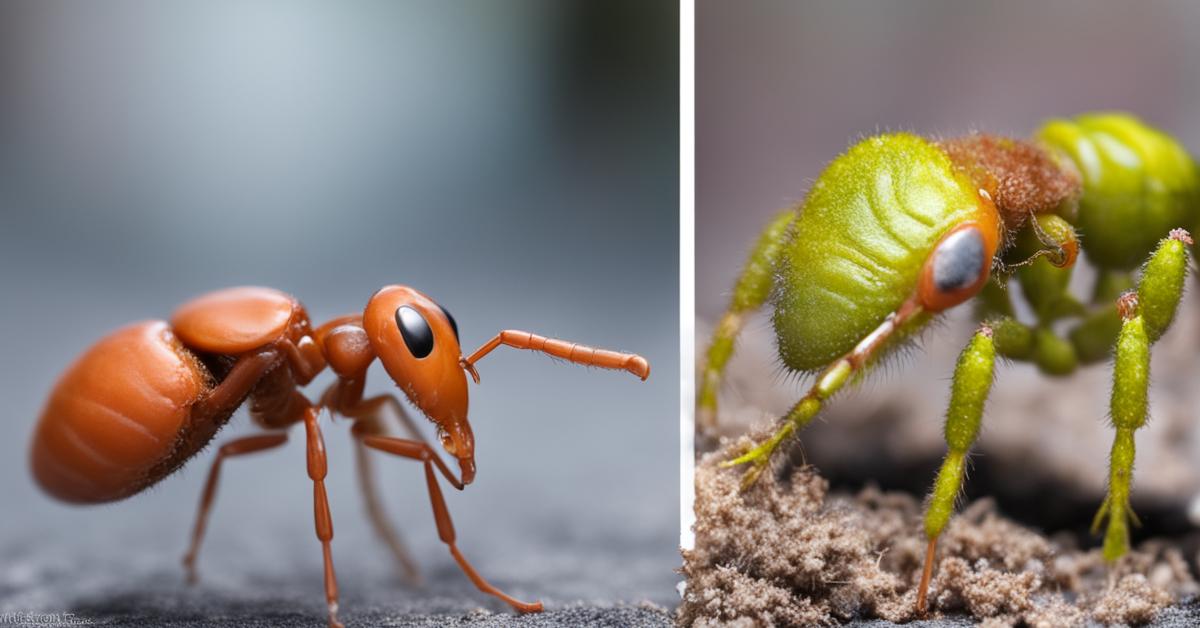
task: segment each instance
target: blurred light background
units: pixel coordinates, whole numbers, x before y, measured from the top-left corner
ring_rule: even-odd
[[[750,246],[770,216],[800,201],[826,164],[858,139],[878,132],[904,130],[932,136],[952,136],[980,130],[1026,138],[1046,118],[1104,109],[1127,109],[1174,135],[1195,154],[1200,150],[1200,3],[1180,1],[1056,1],[957,2],[953,0],[756,2],[699,1],[697,6],[696,107],[696,301],[698,321],[712,323],[721,313]],[[969,491],[975,496],[996,492],[984,477],[1009,484],[1013,498],[1048,511],[1071,496],[1022,482],[1045,468],[1079,491],[1079,511],[1090,517],[1103,490],[1111,432],[1106,423],[1109,381],[1108,366],[1091,367],[1069,378],[1047,379],[1025,364],[1003,366],[992,395]],[[806,457],[834,479],[853,485],[869,480],[923,493],[945,448],[940,432],[954,357],[970,335],[969,308],[960,308],[921,342],[923,348],[846,396],[802,438]],[[1138,433],[1138,496],[1186,500],[1200,491],[1200,446],[1195,409],[1200,332],[1193,294],[1170,341],[1157,344],[1152,426]],[[725,407],[732,412],[738,403],[765,401],[744,419],[757,421],[788,408],[802,393],[808,381],[780,376],[769,322],[764,316],[752,324],[741,351],[765,364],[745,368]],[[877,463],[907,457],[910,467],[880,475]],[[1087,289],[1087,270],[1076,271],[1079,288]],[[752,397],[758,393],[775,395],[768,401]]]
[[[300,297],[316,321],[361,309],[375,289],[389,283],[412,284],[454,313],[468,351],[508,327],[646,355],[654,370],[648,383],[624,374],[560,364],[527,352],[500,350],[479,364],[483,384],[471,390],[480,477],[465,493],[447,495],[464,552],[495,583],[519,582],[522,594],[672,600],[677,562],[678,230],[677,9],[669,3],[494,2],[255,2],[8,2],[0,8],[0,324],[4,332],[0,385],[9,432],[0,441],[0,594],[25,595],[16,610],[30,610],[29,587],[51,551],[64,568],[104,561],[111,580],[128,580],[131,561],[174,579],[213,449],[146,494],[107,507],[69,508],[40,495],[25,468],[29,433],[55,377],[89,344],[126,321],[169,316],[175,305],[206,290],[243,283],[274,286]],[[199,568],[203,578],[227,579],[246,569],[270,577],[297,574],[320,602],[320,553],[312,532],[310,483],[303,469],[303,438],[295,432],[286,450],[228,463]],[[391,578],[392,565],[363,518],[345,423],[326,424],[338,566],[345,590],[372,574]],[[436,536],[419,465],[380,458],[387,507],[425,568],[463,581]],[[217,442],[253,430],[240,413]],[[367,392],[395,390],[378,367]],[[315,396],[330,380],[327,374],[310,389]],[[472,592],[470,606],[492,603]]]

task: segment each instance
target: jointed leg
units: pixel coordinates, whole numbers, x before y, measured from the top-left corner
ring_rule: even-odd
[[[949,450],[935,482],[925,515],[925,529],[928,543],[922,576],[918,590],[917,609],[918,615],[924,615],[927,607],[926,598],[935,560],[937,540],[953,513],[957,496],[962,486],[966,457],[978,434],[986,401],[993,381],[995,357],[992,329],[983,324],[960,355],[955,370],[944,433]]]
[[[1073,336],[1071,340],[1059,337],[1050,326],[1029,326],[1010,316],[990,320],[988,324],[994,330],[994,340],[997,352],[1004,357],[1014,360],[1034,363],[1042,373],[1055,376],[1063,376],[1074,372],[1080,364],[1080,359]]]
[[[404,573],[405,580],[411,584],[419,584],[421,579],[417,565],[410,555],[400,535],[388,520],[379,497],[369,451],[362,441],[365,436],[380,436],[385,433],[376,415],[370,418],[358,420],[352,429],[360,489],[364,498],[368,516],[376,532],[388,547]]]
[[[459,551],[456,545],[456,536],[450,514],[446,506],[435,472],[435,468],[456,488],[461,490],[463,486],[462,482],[456,478],[437,454],[428,444],[416,441],[378,436],[367,436],[362,440],[366,446],[407,458],[423,462],[429,495],[440,539],[448,546],[453,557],[460,567],[480,591],[502,599],[520,613],[539,612],[543,609],[542,602],[526,603],[509,596],[493,586],[480,576]]]
[[[202,495],[193,531],[190,547],[183,559],[188,582],[195,583],[197,579],[195,564],[196,557],[203,538],[210,509],[216,493],[217,484],[222,463],[225,458],[257,452],[276,447],[286,443],[287,433],[271,434],[257,435],[236,439],[221,446],[212,464]]]
[[[338,600],[338,592],[331,552],[331,541],[333,537],[333,528],[329,504],[324,482],[327,472],[327,462],[323,439],[317,420],[317,411],[308,407],[303,418],[306,430],[307,448],[307,469],[314,486],[314,515],[316,534],[322,545],[324,568],[324,581],[329,617],[329,626],[337,628],[343,628],[337,618]]]
[[[1132,471],[1135,452],[1134,431],[1145,424],[1146,418],[1149,375],[1149,342],[1143,319],[1136,312],[1136,299],[1132,294],[1123,300],[1122,312],[1124,321],[1116,346],[1111,404],[1111,419],[1116,431],[1110,457],[1110,471],[1108,492],[1093,522],[1093,532],[1098,531],[1100,525],[1107,516],[1108,523],[1103,546],[1104,558],[1109,561],[1114,561],[1126,552],[1129,543],[1127,522],[1131,519],[1137,524],[1137,519],[1129,504]]]
[[[388,408],[407,433],[415,440],[424,441],[424,437],[400,401],[393,394],[381,394],[365,399],[361,398],[361,384],[356,385],[356,382],[337,382],[325,394],[323,399],[336,400],[335,410],[341,415],[361,421],[365,420],[374,423],[373,427],[367,431],[371,434],[382,435],[384,431],[381,414],[384,407]],[[336,390],[344,386],[341,391]]]
[[[749,463],[753,466],[743,475],[742,488],[746,488],[753,484],[769,463],[770,457],[780,444],[798,430],[807,425],[819,412],[827,400],[847,383],[853,375],[864,367],[895,331],[922,311],[915,300],[909,300],[897,311],[887,317],[882,324],[869,334],[848,354],[837,360],[819,375],[807,394],[790,410],[773,436],[736,459],[721,464],[726,467]]]
[[[1054,324],[1062,319],[1088,317],[1087,307],[1071,294],[1069,285],[1079,247],[1073,227],[1061,217],[1051,214],[1033,216],[1026,228],[1020,231],[1013,246],[1005,255],[1010,262],[1006,267],[1013,272],[1008,285],[1018,281],[1026,300],[1038,320],[1032,328],[1016,320],[1008,292],[990,286],[983,291],[984,320],[990,320],[995,334],[995,348],[1003,357],[1035,363],[1043,373],[1059,376],[1074,373],[1081,360],[1095,360],[1094,350],[1084,355],[1080,351],[1093,349],[1099,331],[1094,323],[1079,337],[1073,332],[1070,340],[1058,336],[1053,330]],[[1109,344],[1101,348],[1099,358],[1107,357],[1112,338],[1108,338]],[[1097,341],[1104,342],[1103,333]]]
[[[1103,546],[1104,558],[1114,562],[1128,550],[1128,520],[1138,523],[1129,503],[1133,465],[1135,453],[1134,431],[1145,425],[1147,417],[1150,358],[1150,346],[1169,328],[1182,295],[1183,284],[1187,269],[1187,251],[1184,245],[1192,243],[1190,237],[1184,230],[1174,230],[1169,238],[1163,240],[1145,267],[1136,293],[1127,293],[1117,302],[1122,324],[1116,345],[1110,413],[1112,423],[1116,431],[1110,457],[1110,471],[1108,492],[1093,522],[1095,531],[1107,517],[1108,523]]]
[[[745,317],[765,303],[771,291],[776,264],[784,249],[788,236],[788,230],[798,214],[795,210],[790,209],[780,214],[770,222],[757,241],[735,286],[730,306],[719,322],[709,345],[698,392],[696,422],[697,427],[704,432],[712,432],[717,426],[717,397],[726,365],[733,353],[735,341],[745,322]]]
[[[355,420],[351,433],[354,437],[358,476],[369,518],[376,532],[387,545],[403,571],[408,582],[415,585],[420,582],[419,569],[409,553],[399,534],[387,518],[375,484],[369,452],[364,444],[363,439],[368,436],[386,436],[386,431],[382,418],[384,407],[390,408],[396,418],[413,439],[424,442],[424,437],[395,395],[383,394],[366,399],[362,398],[365,382],[365,377],[342,378],[330,386],[322,396],[321,405]]]

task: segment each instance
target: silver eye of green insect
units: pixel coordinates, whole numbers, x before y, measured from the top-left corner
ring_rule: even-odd
[[[717,399],[724,372],[746,316],[771,300],[780,356],[787,369],[817,374],[809,391],[780,420],[774,435],[723,465],[746,465],[742,487],[753,485],[780,444],[804,427],[848,381],[948,309],[979,295],[977,311],[982,322],[957,361],[945,423],[946,457],[934,483],[924,522],[929,544],[916,605],[923,615],[939,536],[953,513],[969,451],[977,438],[998,355],[1033,363],[1047,374],[1059,375],[1114,356],[1111,419],[1115,430],[1108,493],[1095,519],[1096,528],[1107,520],[1103,554],[1111,562],[1127,551],[1130,491],[1134,454],[1133,431],[1146,424],[1150,347],[1169,328],[1182,294],[1192,240],[1187,230],[1200,226],[1200,169],[1178,142],[1127,113],[1100,113],[1049,121],[1030,142],[984,134],[934,141],[903,133],[868,137],[834,160],[814,183],[804,202],[773,219],[758,239],[735,286],[731,303],[715,330],[703,366],[697,401],[697,429],[711,433],[717,428]],[[1079,251],[1100,271],[1090,303],[1076,298],[1066,289]],[[1018,320],[1008,292],[997,285],[1000,280],[1017,281],[1037,320],[1031,324]],[[1064,321],[1071,323],[1065,338],[1054,331]]]
[[[960,230],[946,238],[934,252],[932,270],[934,283],[937,289],[943,292],[951,292],[968,288],[975,283],[983,270],[990,264],[990,260],[986,258],[983,237],[977,229]]]

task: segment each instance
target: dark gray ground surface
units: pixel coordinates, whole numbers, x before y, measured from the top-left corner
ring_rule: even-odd
[[[306,521],[239,535],[236,522],[219,517],[212,539],[201,555],[201,583],[187,587],[177,561],[183,549],[183,534],[168,535],[136,522],[119,531],[105,530],[110,541],[96,540],[96,528],[52,539],[45,530],[31,531],[4,545],[0,558],[0,626],[23,625],[8,613],[33,613],[45,626],[47,614],[72,613],[75,620],[108,626],[319,626],[325,622],[318,546]],[[422,566],[425,583],[417,588],[402,582],[390,559],[354,517],[346,516],[345,539],[335,538],[335,558],[342,592],[341,617],[348,626],[670,626],[674,579],[657,539],[636,533],[617,543],[597,529],[575,529],[571,534],[555,533],[554,518],[542,521],[543,533],[532,538],[553,541],[539,550],[520,538],[504,546],[487,546],[463,537],[462,550],[493,583],[520,599],[542,599],[548,610],[542,615],[516,616],[503,603],[476,591],[435,538],[408,538]],[[495,518],[496,533],[511,533],[512,527]],[[464,530],[476,528],[464,522]]]

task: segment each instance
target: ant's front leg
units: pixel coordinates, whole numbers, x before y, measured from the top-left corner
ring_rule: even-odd
[[[343,379],[333,384],[322,396],[322,406],[329,408],[343,416],[355,419],[356,423],[366,421],[376,425],[367,431],[373,435],[384,435],[383,410],[387,408],[413,440],[425,441],[418,427],[397,397],[391,394],[381,394],[365,399],[361,398],[366,380]]]
[[[384,404],[370,404],[379,397],[362,404],[370,408],[366,413],[350,415],[356,418],[351,431],[353,437],[358,479],[369,519],[377,534],[385,543],[403,572],[404,581],[412,585],[419,585],[421,581],[420,571],[415,561],[411,556],[400,534],[387,517],[375,480],[375,472],[368,449],[364,443],[364,439],[369,436],[386,436],[386,430],[379,414]],[[411,423],[405,413],[404,419]]]
[[[465,486],[450,470],[433,449],[426,443],[410,440],[377,436],[367,436],[362,440],[366,446],[388,453],[423,462],[428,490],[440,539],[446,544],[455,560],[464,572],[480,591],[498,597],[520,613],[542,612],[543,606],[541,602],[526,603],[511,597],[489,583],[475,570],[457,548],[455,530],[435,473],[435,468],[457,489],[462,490]]]
[[[953,513],[957,497],[962,486],[966,457],[978,434],[985,404],[993,382],[996,348],[993,339],[993,330],[986,325],[981,325],[970,342],[960,355],[955,369],[944,431],[948,451],[938,475],[925,513],[924,526],[928,542],[922,575],[918,589],[917,616],[924,616],[927,609],[927,593],[935,561],[937,540]]]
[[[743,490],[752,485],[766,468],[773,453],[782,442],[807,425],[820,411],[828,400],[856,375],[862,371],[900,328],[923,312],[914,297],[906,302],[896,311],[888,315],[880,325],[865,337],[847,354],[832,363],[819,375],[808,392],[780,421],[781,425],[771,437],[737,458],[721,463],[722,468],[750,463],[751,467],[745,472],[741,485]]]
[[[391,395],[383,395],[363,400],[367,370],[375,357],[357,316],[345,316],[333,320],[318,328],[314,333],[325,354],[330,356],[329,365],[338,376],[338,380],[326,389],[320,400],[320,407],[356,420],[352,428],[359,484],[364,500],[368,517],[377,534],[389,548],[409,584],[419,584],[421,579],[417,564],[412,558],[400,534],[388,519],[379,496],[369,452],[362,441],[365,436],[384,436],[386,432],[381,416],[384,406],[390,406],[398,419],[417,440],[424,440],[419,431],[400,403]]]
[[[375,480],[376,475],[369,452],[362,439],[368,436],[381,436],[386,433],[378,417],[373,416],[356,420],[351,430],[354,441],[354,446],[358,479],[369,519],[377,534],[387,546],[402,571],[405,582],[415,586],[421,584],[421,574],[416,562],[411,556],[400,534],[388,519],[381,500]]]

